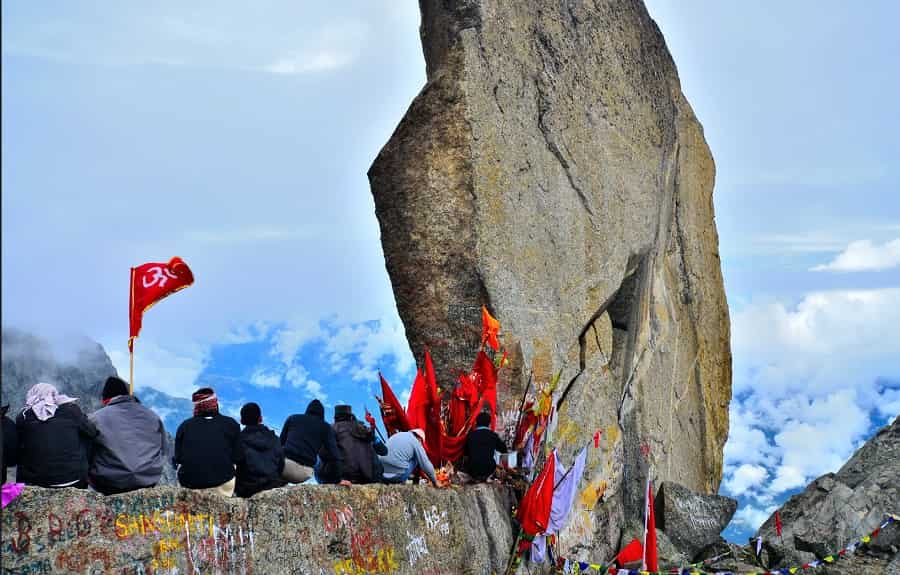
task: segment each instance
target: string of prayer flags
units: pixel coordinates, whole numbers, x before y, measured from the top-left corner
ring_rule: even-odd
[[[882,524],[868,534],[838,552],[799,566],[783,567],[778,569],[748,572],[720,571],[713,572],[696,569],[697,564],[684,568],[674,568],[662,571],[654,570],[643,570],[618,568],[611,566],[603,569],[602,565],[579,561],[575,562],[561,557],[560,561],[569,562],[572,566],[577,567],[579,573],[584,573],[591,569],[601,574],[612,575],[792,575],[834,563],[839,560],[853,554],[861,546],[868,543],[890,524],[900,519],[892,515],[888,515]],[[623,551],[631,546],[631,543]]]

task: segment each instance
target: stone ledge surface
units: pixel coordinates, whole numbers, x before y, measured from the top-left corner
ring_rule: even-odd
[[[159,487],[111,497],[77,489],[51,490],[30,487],[2,512],[2,573],[12,575],[59,573],[136,575],[141,574],[360,574],[487,574],[502,571],[513,541],[510,523],[510,496],[504,487],[485,485],[440,491],[426,486],[375,486],[296,486],[264,492],[248,500],[222,497],[211,493],[170,487]]]

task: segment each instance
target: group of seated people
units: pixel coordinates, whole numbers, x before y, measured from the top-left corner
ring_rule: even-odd
[[[173,459],[181,487],[212,490],[225,496],[248,497],[265,490],[310,480],[325,484],[401,483],[424,476],[433,486],[439,486],[435,471],[425,451],[425,432],[420,429],[394,433],[384,443],[377,439],[374,427],[357,420],[350,405],[335,405],[334,424],[327,423],[322,402],[312,399],[304,413],[288,416],[279,436],[263,424],[262,412],[256,403],[246,403],[240,410],[241,427],[234,419],[220,413],[216,394],[212,388],[201,388],[192,395],[193,417],[182,422],[176,433]],[[29,390],[24,410],[16,416],[15,423],[3,413],[3,483],[7,477],[7,467],[16,466],[16,482],[51,488],[90,488],[107,495],[122,493],[156,485],[162,476],[166,454],[166,433],[160,417],[129,393],[128,385],[117,377],[108,378],[102,390],[102,407],[88,417],[79,409],[75,399],[60,393],[52,384],[38,383]],[[465,470],[474,482],[488,480],[496,468],[494,451],[507,452],[502,440],[488,427],[492,416],[487,412],[478,414],[475,428],[467,435]]]

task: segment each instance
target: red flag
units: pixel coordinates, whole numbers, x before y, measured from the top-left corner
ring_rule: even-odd
[[[775,512],[775,527],[777,536],[782,536],[782,527],[783,527],[780,513],[777,509]]]
[[[376,421],[373,416],[366,407],[365,410],[365,419],[373,430],[375,429],[377,425]]]
[[[441,414],[441,402],[437,384],[436,377],[430,352],[426,347],[425,354],[425,378],[427,397],[426,421],[424,429],[426,434],[426,450],[432,463],[437,466],[443,464],[442,443],[444,429]]]
[[[555,450],[548,457],[541,471],[528,488],[519,506],[516,517],[520,524],[527,540],[545,531],[549,521],[553,497],[555,470]]]
[[[417,373],[412,386],[406,412],[408,421],[411,429],[416,428],[425,429],[427,417],[426,417],[428,398],[424,376],[421,369],[417,369]]]
[[[655,526],[655,519],[652,486],[648,477],[646,496],[645,519],[644,556],[642,570],[658,571],[658,563],[657,542]]]
[[[382,418],[389,437],[398,431],[407,431],[412,429],[408,420],[407,415],[385,378],[379,372],[383,399],[378,400],[381,407]]]
[[[643,547],[640,540],[634,539],[620,551],[616,557],[616,560],[620,566],[637,561],[642,560],[643,556]]]
[[[495,367],[483,350],[479,351],[472,369],[472,373],[475,377],[480,397],[484,397],[491,410],[491,429],[495,429],[497,416],[496,412],[497,392],[497,373]]]
[[[482,347],[486,343],[495,351],[499,351],[499,342],[497,338],[501,323],[492,316],[484,305],[482,307],[482,320],[483,324],[482,337]]]
[[[459,375],[458,384],[451,393],[449,412],[449,428],[448,432],[451,437],[460,435],[464,430],[476,403],[480,400],[477,387],[472,377],[468,374],[463,373]]]
[[[594,448],[599,448],[600,440],[602,432],[601,430],[597,430],[594,435],[593,438],[594,444]]]
[[[133,339],[139,336],[142,325],[142,317],[144,312],[161,300],[170,295],[193,284],[194,278],[190,269],[180,257],[174,257],[167,263],[146,263],[137,267],[131,268],[131,279],[129,305],[130,335],[128,342],[129,350],[133,351]]]

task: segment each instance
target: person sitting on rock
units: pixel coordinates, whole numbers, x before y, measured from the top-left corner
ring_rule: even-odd
[[[356,419],[350,405],[336,405],[335,410],[335,421],[333,425],[342,463],[342,479],[351,483],[364,484],[382,482],[383,468],[376,452],[374,441],[374,431]],[[387,450],[379,443],[383,455],[387,455]]]
[[[89,480],[93,488],[106,495],[122,493],[156,485],[159,481],[163,471],[166,447],[166,435],[162,421],[156,413],[141,404],[135,396],[129,394],[128,384],[119,378],[114,376],[107,379],[101,394],[102,408],[94,412],[90,417],[99,432],[91,458]]]
[[[262,491],[282,486],[284,482],[281,477],[285,464],[285,454],[279,439],[272,430],[262,424],[262,415],[259,405],[251,402],[244,405],[240,410],[241,424],[245,426],[240,435],[240,439],[244,458],[237,466],[235,495],[239,497],[250,497]]]
[[[88,455],[91,444],[98,434],[97,430],[75,403],[77,399],[61,394],[52,384],[38,383],[27,392],[25,409],[16,417],[17,453],[17,482],[52,488],[67,487],[86,488],[89,466]]]
[[[324,420],[324,408],[320,400],[314,399],[307,406],[305,414],[295,414],[288,417],[281,431],[280,440],[284,448],[286,459],[282,478],[292,483],[301,483],[312,477],[318,460],[320,466],[324,471],[322,477],[325,483],[337,483],[340,479],[341,460],[333,428]]]
[[[213,389],[206,387],[198,390],[192,394],[194,416],[182,422],[176,433],[174,462],[178,467],[178,476],[179,484],[189,489],[211,489],[221,495],[228,497],[232,496],[235,485],[235,468],[243,459],[240,438],[240,426],[234,419],[219,413],[217,397]]]
[[[434,468],[428,457],[424,448],[425,438],[425,432],[419,428],[406,432],[398,432],[388,438],[386,445],[387,449],[387,455],[379,456],[384,469],[384,484],[404,483],[418,471],[423,471],[432,484],[437,488],[438,484]]]
[[[7,481],[7,468],[16,466],[17,461],[17,448],[16,427],[15,423],[7,414],[10,405],[8,404],[2,406],[2,482],[4,485]]]
[[[474,482],[482,482],[488,479],[496,469],[496,465],[494,457],[494,452],[507,453],[508,448],[496,432],[490,429],[491,415],[488,411],[477,414],[476,421],[476,428],[468,433],[464,450],[466,461],[464,469]]]

